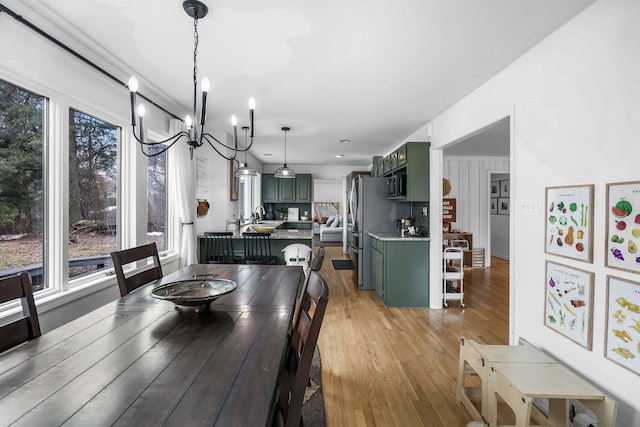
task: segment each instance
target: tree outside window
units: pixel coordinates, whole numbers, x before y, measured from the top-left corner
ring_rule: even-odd
[[[70,109],[69,114],[70,131],[69,140],[69,278],[75,278],[111,266],[110,252],[116,250],[117,200],[117,153],[118,127],[79,111]]]
[[[16,274],[20,269],[30,271],[34,291],[45,288],[43,269],[43,244],[44,222],[43,197],[43,137],[45,98],[0,80],[0,277]]]

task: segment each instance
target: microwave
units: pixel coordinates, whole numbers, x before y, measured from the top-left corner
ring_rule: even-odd
[[[387,178],[387,197],[395,197],[406,196],[406,175],[402,174],[398,174]]]

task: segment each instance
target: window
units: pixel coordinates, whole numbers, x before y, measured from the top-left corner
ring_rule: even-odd
[[[239,181],[239,190],[238,194],[239,206],[239,212],[241,220],[246,220],[250,219],[253,211],[252,201],[254,177],[250,176],[240,176]]]
[[[69,113],[70,132],[69,142],[69,279],[74,278],[111,266],[110,252],[116,250],[117,200],[117,154],[118,128],[99,119],[70,108]]]
[[[167,249],[166,238],[166,209],[167,205],[166,200],[166,150],[164,153],[148,158],[147,182],[148,206],[147,237],[149,242],[156,242],[159,251],[163,251]],[[148,146],[149,155],[158,152],[165,148],[163,145]]]
[[[0,277],[11,275],[26,269],[31,275],[34,292],[40,290],[47,286],[44,282],[43,253],[44,218],[43,199],[43,145],[45,98],[0,80]]]

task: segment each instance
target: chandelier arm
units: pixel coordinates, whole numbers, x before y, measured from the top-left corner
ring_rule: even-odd
[[[162,142],[150,143],[145,143],[140,145],[141,153],[147,157],[154,157],[162,154],[168,150],[181,139],[178,135],[170,144],[165,145],[165,148],[164,148],[157,152],[152,154],[148,154],[150,153],[144,151],[144,145],[150,146],[154,146],[162,144]],[[163,142],[165,142],[171,140],[171,138],[168,139]]]
[[[187,131],[181,131],[170,137],[166,139],[159,141],[154,141],[150,142],[142,140],[138,136],[135,131],[135,125],[132,132],[135,139],[138,143],[149,146],[164,144],[170,141],[176,141],[183,137],[189,138],[189,135]]]
[[[253,142],[253,139],[250,145],[249,146],[244,148],[239,148],[235,146],[226,145],[211,134],[209,133],[203,133],[202,135],[202,139],[207,141],[209,144],[213,146],[212,143],[209,138],[213,139],[213,140],[221,146],[227,149],[232,150],[235,152],[243,152],[248,151],[251,146]]]
[[[219,155],[227,160],[235,160],[237,156],[238,151],[233,151],[233,156],[228,156],[220,151],[209,139],[206,135],[207,135],[211,136],[209,134],[205,134],[204,136],[203,134],[203,140],[207,142]],[[213,139],[221,145],[227,147],[225,144],[220,143],[217,139],[213,138]]]

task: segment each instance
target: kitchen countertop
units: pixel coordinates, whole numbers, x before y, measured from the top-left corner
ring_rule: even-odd
[[[239,230],[233,231],[232,239],[243,239],[242,232],[252,231],[251,226],[272,226],[276,227],[275,231],[271,233],[270,239],[283,240],[287,239],[296,240],[304,239],[313,240],[313,230],[311,229],[306,230],[298,229],[278,229],[277,227],[287,222],[290,223],[313,223],[310,221],[298,221],[276,220],[267,220],[262,222],[259,224],[248,224],[240,226]],[[197,236],[201,238],[205,236],[201,234]]]
[[[431,241],[430,237],[417,237],[413,236],[407,237],[400,237],[398,232],[368,232],[369,236],[370,236],[382,241]]]

